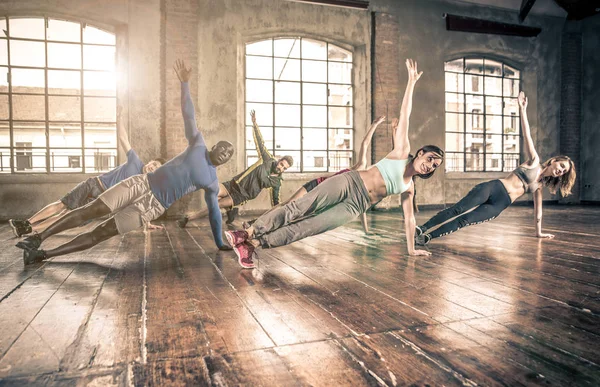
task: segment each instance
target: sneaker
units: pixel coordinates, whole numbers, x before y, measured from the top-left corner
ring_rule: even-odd
[[[185,228],[188,222],[189,222],[189,218],[186,216],[184,216],[176,221],[179,228]]]
[[[418,236],[415,236],[415,244],[418,245],[423,246],[427,245],[430,241],[431,240],[431,236],[428,234],[422,234]]]
[[[244,230],[235,230],[231,231],[226,231],[224,232],[227,239],[231,246],[234,247],[243,243],[248,239],[248,233]]]
[[[416,226],[415,231],[415,237],[421,236],[424,232],[424,228],[423,230],[422,226]]]
[[[227,221],[226,219],[226,224],[232,224],[235,220],[236,216],[238,215],[239,209],[236,207],[235,207],[228,210],[226,211]]]
[[[24,235],[28,234],[32,232],[32,228],[30,222],[27,220],[11,219],[10,218],[9,223],[16,237],[20,237]]]
[[[244,268],[254,268],[255,266],[253,258],[255,254],[255,248],[250,242],[245,242],[234,247],[234,251],[238,257],[238,263]]]
[[[35,234],[31,236],[30,236],[19,242],[15,245],[17,247],[24,250],[34,250],[39,248],[42,242],[41,238],[39,234]]]
[[[24,250],[23,253],[23,257],[24,265],[29,265],[31,264],[40,262],[46,259],[46,252],[43,250],[31,249],[33,250]]]

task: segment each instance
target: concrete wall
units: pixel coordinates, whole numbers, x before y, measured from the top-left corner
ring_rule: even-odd
[[[581,180],[581,200],[590,201],[600,201],[600,164],[600,129],[600,21],[600,14],[583,20],[583,60],[583,80],[582,84],[583,92],[582,121],[581,134],[582,138],[581,155],[581,169],[577,175]]]

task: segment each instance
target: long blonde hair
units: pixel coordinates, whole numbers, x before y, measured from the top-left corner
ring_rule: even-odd
[[[543,184],[547,187],[552,194],[554,194],[559,190],[562,197],[566,197],[572,193],[572,189],[575,183],[576,177],[576,173],[575,166],[572,160],[568,156],[559,156],[553,157],[547,160],[540,166],[544,169],[550,165],[554,161],[568,161],[570,166],[568,172],[561,176],[557,177],[551,176],[547,176],[542,179]]]

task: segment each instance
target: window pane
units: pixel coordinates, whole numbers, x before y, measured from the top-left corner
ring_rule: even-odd
[[[116,136],[116,125],[109,123],[84,123],[85,139],[85,147],[88,148],[100,149],[115,148],[117,147]]]
[[[59,173],[72,172],[82,172],[82,153],[81,149],[72,149],[50,148],[50,171]]]
[[[274,39],[274,56],[288,58],[300,58],[300,39]]]
[[[459,92],[464,92],[464,78],[463,74],[458,74],[446,72],[445,75],[445,87],[446,91]]]
[[[83,47],[84,69],[93,70],[99,70],[114,71],[115,65],[115,47],[95,46],[84,45]]]
[[[353,101],[352,86],[348,85],[339,85],[329,84],[329,95],[328,102],[330,105],[353,106]]]
[[[94,27],[89,26],[85,26],[83,30],[83,39],[84,43],[105,44],[115,45],[115,35],[109,32],[104,31]]]
[[[249,102],[273,102],[273,81],[246,80],[246,100]]]
[[[495,135],[490,134],[486,135],[486,152],[489,153],[502,153],[502,136],[500,135]]]
[[[457,132],[464,132],[464,116],[461,114],[446,113],[446,131]]]
[[[67,94],[76,95],[80,94],[81,85],[80,72],[76,71],[48,70],[48,90],[49,94]]]
[[[79,148],[82,146],[81,127],[81,123],[62,123],[52,122],[49,123],[50,143],[50,147],[71,148]]]
[[[257,151],[255,150],[246,150],[246,168],[250,166],[255,163],[258,159]]]
[[[486,171],[502,171],[502,154],[488,154],[490,153],[486,154]]]
[[[487,59],[485,59],[485,67],[484,71],[486,75],[490,75],[502,77],[502,63],[495,61]]]
[[[80,24],[61,20],[49,19],[48,22],[47,35],[47,39],[50,40],[72,42],[81,42],[81,37]]]
[[[9,18],[10,37],[13,37],[35,39],[45,39],[45,24],[43,18]]]
[[[31,93],[40,94],[45,93],[45,75],[44,70],[20,69],[14,67],[11,71],[12,89],[13,92]]]
[[[496,114],[501,115],[502,113],[502,98],[490,97],[485,97],[486,107],[485,113],[488,114]]]
[[[307,127],[327,127],[327,106],[308,106],[304,105],[303,108],[303,125]]]
[[[9,121],[0,121],[0,146],[1,148],[10,147],[9,125]],[[1,111],[3,109],[1,108],[0,108]]]
[[[302,39],[302,58],[326,60],[327,58],[327,46],[326,42],[316,41],[308,39]]]
[[[6,67],[0,67],[0,92],[8,92],[8,68]]]
[[[464,103],[464,94],[452,93],[446,93],[446,111],[449,112],[458,112],[463,113],[465,108]]]
[[[49,121],[81,121],[81,102],[80,97],[48,96]]]
[[[284,103],[300,103],[300,94],[301,96],[300,87],[301,83],[293,82],[275,82],[275,102]]]
[[[0,173],[9,173],[11,172],[10,165],[10,149],[8,148],[0,148]]]
[[[300,60],[288,59],[280,59],[276,58],[274,61],[274,72],[273,76],[275,80],[285,80],[300,81]]]
[[[1,95],[0,93],[0,119],[9,119],[9,100],[8,95]]]
[[[488,95],[492,95],[501,96],[503,91],[502,88],[502,83],[503,79],[502,78],[490,77],[486,77],[485,80],[485,94]]]
[[[352,131],[348,129],[329,129],[329,150],[352,150]]]
[[[519,93],[520,89],[520,81],[516,79],[504,79],[504,96],[507,97],[517,97]]]
[[[509,172],[517,168],[520,163],[519,162],[519,155],[517,154],[504,154],[504,167],[503,171],[505,172]]]
[[[84,120],[90,122],[116,122],[116,102],[115,98],[84,97]]]
[[[45,57],[45,47],[43,42],[35,42],[12,40],[11,43],[11,65],[35,67],[45,67],[46,62]]]
[[[446,137],[445,150],[448,152],[456,151],[457,152],[463,152],[464,150],[464,135],[461,133],[446,133]]]
[[[300,128],[283,128],[275,127],[275,150],[299,150],[301,142],[300,139]]]
[[[465,92],[468,93],[479,94],[483,94],[483,77],[481,76],[466,74],[465,77]]]
[[[289,126],[300,127],[300,105],[287,105],[275,104],[275,122],[276,126]]]
[[[474,74],[483,74],[483,59],[465,59],[465,73]]]
[[[7,25],[6,18],[4,16],[0,16],[0,31],[5,30],[7,30]],[[3,33],[1,33],[0,36],[3,37],[6,35]]]
[[[516,98],[504,98],[504,114],[509,116],[513,114],[517,116],[519,112],[518,107],[518,102]]]
[[[321,129],[305,128],[302,133],[303,139],[302,137],[303,145],[304,149],[323,150],[327,150],[327,129]]]
[[[91,149],[85,149],[85,161],[86,165],[85,172],[88,173],[94,173],[107,171],[116,167],[117,166],[116,159],[116,150],[108,149],[93,148]]]
[[[466,132],[469,133],[483,133],[484,123],[484,115],[480,114],[467,114],[465,115],[466,125]]]
[[[264,127],[259,125],[262,136],[266,147],[271,151],[273,148],[273,127]],[[245,139],[246,143],[245,148],[247,150],[255,150],[256,146],[254,141],[253,128],[252,126],[246,126],[246,135]]]
[[[484,100],[483,96],[470,95],[466,95],[466,112],[469,113],[483,113]]]
[[[327,151],[306,151],[306,149],[303,153],[303,170],[307,172],[327,172]]]
[[[30,95],[13,95],[12,99],[13,119],[18,120],[45,120],[45,97],[42,95],[38,96]]]
[[[252,121],[250,115],[250,110],[255,110],[256,114],[256,119],[260,127],[261,126],[273,126],[273,104],[257,103],[246,103],[246,125],[252,125]]]
[[[250,43],[246,45],[246,54],[248,55],[252,54],[253,55],[261,55],[272,56],[273,52],[272,47],[273,47],[273,43],[271,39],[266,40],[254,43]]]
[[[0,39],[0,65],[8,65],[8,61],[7,40],[5,39]]]
[[[302,80],[309,82],[327,82],[327,62],[312,61],[302,60]]]
[[[332,61],[336,61],[351,62],[352,60],[352,53],[349,51],[343,49],[334,45],[329,44],[328,47],[328,60]]]
[[[116,96],[116,85],[115,72],[85,71],[84,71],[84,95],[111,96]]]
[[[445,63],[445,71],[448,71],[462,73],[464,72],[464,63],[462,58],[454,60]]]
[[[303,91],[302,98],[304,104],[325,105],[327,104],[327,85],[323,84],[303,83]]]
[[[495,134],[502,134],[502,116],[488,116],[490,115],[486,116],[486,133]]]
[[[520,78],[520,71],[519,71],[512,67],[505,65],[504,66],[504,76],[508,78]]]
[[[81,68],[81,46],[73,44],[52,43],[48,43],[48,67],[59,68],[77,69]]]
[[[504,144],[503,151],[506,153],[520,153],[520,140],[519,136],[515,135],[505,135],[504,138]]]
[[[460,172],[464,171],[464,153],[446,153],[444,162],[445,166],[445,170],[448,172]]]
[[[287,172],[296,172],[300,171],[300,161],[301,157],[300,155],[300,151],[279,150],[275,150],[274,156],[278,158],[288,155],[292,157],[294,161],[294,162],[293,166],[288,169]]]
[[[519,118],[516,114],[511,116],[504,116],[504,134],[518,134],[519,130]]]
[[[329,153],[329,171],[335,172],[344,169],[350,168],[354,164],[353,159],[352,152],[348,152],[342,151],[338,152],[334,151]]]
[[[15,171],[20,172],[46,172],[46,153],[45,149],[35,149],[31,148],[30,143],[17,143],[14,152],[14,159]]]
[[[484,164],[483,155],[482,153],[467,153],[466,156],[466,166],[465,170],[468,171],[483,171]]]
[[[246,56],[246,78],[273,79],[273,67],[272,58],[256,57],[250,56]]]
[[[342,128],[347,127],[351,127],[353,123],[352,114],[352,108],[340,107],[329,107],[329,126],[332,127]]]
[[[328,77],[328,82],[332,83],[351,84],[352,82],[352,64],[348,63],[330,62],[328,64],[329,72]]]

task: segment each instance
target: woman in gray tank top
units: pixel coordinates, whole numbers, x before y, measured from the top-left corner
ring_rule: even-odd
[[[425,245],[432,239],[450,234],[464,227],[485,222],[495,218],[515,200],[526,193],[533,193],[536,230],[536,236],[540,238],[554,238],[552,234],[542,233],[541,223],[542,219],[542,189],[545,185],[553,195],[558,189],[563,197],[569,195],[574,184],[576,176],[574,164],[568,156],[557,156],[549,159],[541,164],[532,139],[526,112],[528,101],[522,91],[518,98],[524,141],[524,149],[527,160],[505,178],[478,184],[462,199],[454,205],[440,212],[416,230],[416,244]]]

